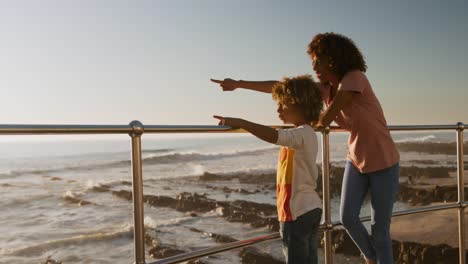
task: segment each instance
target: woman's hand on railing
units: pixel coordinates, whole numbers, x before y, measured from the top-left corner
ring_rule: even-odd
[[[223,80],[211,79],[210,80],[215,83],[219,84],[223,91],[232,91],[236,89],[236,88],[240,88],[239,83],[239,81],[233,79],[227,78]]]
[[[322,131],[326,128],[325,127],[320,120],[316,121],[311,122],[311,123],[312,128],[314,128],[314,130],[318,131]]]

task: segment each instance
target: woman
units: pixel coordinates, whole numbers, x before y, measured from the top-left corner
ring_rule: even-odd
[[[314,72],[321,83],[322,98],[326,107],[315,127],[327,127],[334,121],[341,127],[350,132],[348,143],[349,151],[344,173],[341,197],[340,218],[343,225],[365,258],[367,263],[377,263],[382,264],[393,263],[392,245],[390,235],[390,225],[393,206],[398,189],[399,167],[399,154],[388,130],[383,111],[365,74],[367,66],[361,53],[352,40],[342,35],[334,33],[325,33],[316,35],[308,46],[308,53],[311,58]],[[232,91],[238,88],[242,88],[271,93],[271,88],[277,81],[267,81],[259,82],[225,79],[212,81],[220,84],[224,91]],[[369,234],[359,219],[359,214],[364,198],[369,191],[371,196],[371,234]]]

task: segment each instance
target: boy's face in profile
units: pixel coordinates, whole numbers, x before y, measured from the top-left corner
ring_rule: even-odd
[[[287,102],[288,103],[279,103],[278,101],[278,106],[277,111],[279,115],[279,119],[281,119],[282,120],[284,124],[292,124],[296,126],[298,126],[306,123],[306,121],[304,115],[301,110],[298,106]]]

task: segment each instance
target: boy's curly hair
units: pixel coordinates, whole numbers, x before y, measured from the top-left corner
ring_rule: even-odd
[[[367,66],[362,54],[353,41],[349,38],[340,34],[330,32],[322,33],[315,35],[310,43],[309,42],[307,53],[312,56],[321,57],[326,57],[330,64],[333,73],[337,75],[341,80],[347,72],[354,70],[359,70],[365,73]]]
[[[294,77],[285,77],[282,81],[275,84],[272,89],[272,96],[274,100],[281,104],[288,103],[299,106],[299,107],[303,112],[306,119],[309,122],[317,121],[323,106],[322,97],[317,83],[313,81],[312,77],[309,75],[301,75]]]

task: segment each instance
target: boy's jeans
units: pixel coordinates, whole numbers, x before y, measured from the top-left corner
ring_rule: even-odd
[[[399,165],[398,163],[388,168],[378,171],[370,173],[360,173],[349,160],[347,161],[344,174],[341,197],[340,215],[341,221],[348,233],[362,253],[366,258],[376,260],[378,264],[389,264],[393,262],[392,242],[390,236],[390,226],[393,207],[399,185]],[[364,225],[360,222],[359,215],[363,201],[368,191],[370,191],[371,199],[371,235],[369,235]]]
[[[317,258],[318,230],[320,223],[322,211],[320,208],[316,208],[298,217],[295,221],[287,222],[280,222],[280,232],[282,239],[283,247],[283,251],[286,259],[286,263],[293,264],[315,264],[318,262]]]

